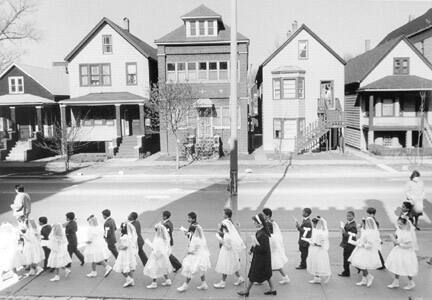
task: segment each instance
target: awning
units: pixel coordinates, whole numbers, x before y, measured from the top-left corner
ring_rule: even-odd
[[[60,101],[60,105],[61,104],[76,106],[103,105],[126,104],[136,104],[145,103],[149,101],[144,97],[127,92],[109,92],[107,93],[90,93],[86,95]]]
[[[55,104],[57,103],[53,100],[30,94],[8,94],[0,96],[0,106],[28,106],[49,105]]]
[[[195,102],[194,106],[197,108],[209,108],[213,107],[213,103],[210,99],[206,98],[208,99],[199,99]]]
[[[305,73],[305,71],[303,68],[296,66],[281,66],[277,68],[272,70],[271,73],[274,74],[281,74],[298,73]]]
[[[384,77],[365,86],[358,89],[359,92],[367,92],[404,91],[425,91],[432,90],[432,80],[413,75],[393,75]]]

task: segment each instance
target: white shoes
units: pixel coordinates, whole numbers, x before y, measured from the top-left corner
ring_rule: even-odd
[[[321,279],[318,277],[314,277],[313,279],[309,281],[309,283],[316,284],[320,284],[321,283]]]
[[[89,273],[86,275],[88,278],[93,278],[97,276],[97,272],[95,271],[93,271]]]
[[[57,275],[54,276],[54,277],[49,280],[52,282],[59,281],[60,279],[61,278]]]
[[[34,269],[30,269],[30,271],[28,273],[24,274],[24,277],[34,276],[36,273]]]
[[[208,288],[208,286],[206,282],[204,281],[203,280],[202,284],[197,287],[198,290],[207,290]]]
[[[70,273],[71,273],[71,269],[69,268],[65,268],[65,276],[66,278],[69,277]]]
[[[106,277],[110,274],[113,269],[111,266],[107,265],[106,268],[106,270],[104,274],[104,277]]]
[[[163,286],[171,286],[172,284],[172,283],[171,279],[166,279],[165,281],[160,284]]]
[[[226,287],[226,285],[225,281],[221,280],[223,281],[218,282],[220,283],[213,284],[214,288],[218,289],[222,289]],[[234,285],[236,285],[235,282]]]
[[[183,283],[183,285],[177,288],[178,293],[179,292],[183,292],[187,290],[188,286],[188,285],[187,283]]]
[[[151,284],[146,286],[147,289],[156,289],[157,287],[157,282],[153,281]]]
[[[133,286],[134,284],[134,279],[128,276],[126,279],[126,281],[123,286],[123,288],[130,287],[128,286]]]
[[[386,286],[391,289],[396,288],[397,288],[401,285],[399,285],[399,280],[395,279],[394,280],[390,285]]]
[[[408,284],[404,287],[402,288],[405,290],[409,290],[413,289],[416,285],[413,280],[410,280]]]
[[[238,280],[234,283],[234,286],[238,286],[245,282],[245,280],[241,275],[239,278],[238,276]]]
[[[288,275],[284,275],[286,276],[282,277],[282,280],[278,281],[280,282],[278,283],[282,285],[290,283],[290,279],[289,279]]]
[[[368,280],[367,277],[365,277],[363,276],[361,281],[356,283],[357,286],[364,286],[366,285]]]
[[[371,286],[374,279],[374,276],[373,276],[369,274],[368,273],[366,286],[369,287]]]
[[[37,276],[41,274],[44,270],[42,267],[38,266],[36,269],[35,275]]]

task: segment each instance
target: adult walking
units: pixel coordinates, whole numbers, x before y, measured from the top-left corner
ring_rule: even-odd
[[[118,252],[116,246],[116,238],[115,233],[117,229],[116,226],[115,222],[111,217],[111,211],[108,209],[106,209],[102,211],[102,215],[105,220],[104,225],[104,237],[107,244],[108,248],[116,259],[117,259],[118,255]]]
[[[257,229],[256,234],[252,236],[252,247],[250,251],[253,255],[248,275],[249,281],[247,288],[244,291],[238,292],[238,295],[248,297],[250,290],[255,282],[260,283],[267,281],[270,289],[263,294],[268,295],[276,295],[277,293],[273,286],[271,279],[272,273],[271,253],[270,246],[270,232],[267,223],[263,214],[260,213],[252,218],[253,222]]]
[[[136,219],[138,219],[138,214],[135,212],[131,212],[128,217],[128,220],[135,228],[137,236],[138,254],[139,257],[143,265],[144,266],[145,266],[148,260],[148,258],[143,249],[144,244],[144,240],[141,233],[141,227],[140,222]]]
[[[13,204],[11,205],[10,206],[13,212],[13,214],[16,218],[18,222],[23,222],[27,221],[29,216],[31,212],[31,200],[30,196],[26,193],[24,191],[24,186],[20,184],[15,186],[15,190],[16,194]]]
[[[419,216],[423,215],[423,202],[425,198],[425,194],[424,185],[423,181],[420,178],[420,174],[418,171],[414,170],[411,175],[409,180],[406,186],[405,194],[406,198],[413,206],[411,213],[413,218],[413,224],[416,229],[419,230],[418,224]]]

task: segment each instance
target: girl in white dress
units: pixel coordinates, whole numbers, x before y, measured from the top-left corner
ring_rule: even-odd
[[[352,237],[351,235],[348,242],[352,244],[356,245],[356,247],[348,260],[355,267],[361,270],[363,275],[361,281],[355,284],[361,286],[365,286],[370,287],[372,283],[374,278],[368,271],[372,269],[377,269],[381,267],[381,263],[378,252],[381,250],[381,242],[380,235],[375,222],[373,218],[367,217],[362,226],[360,237],[357,237],[357,241],[353,241]]]
[[[170,286],[172,283],[168,276],[169,273],[173,270],[170,262],[169,257],[171,251],[170,242],[170,237],[168,232],[165,226],[160,223],[155,225],[155,235],[152,243],[147,239],[145,244],[152,248],[152,251],[146,264],[143,271],[144,275],[148,276],[152,278],[152,283],[146,287],[152,289],[157,288],[157,278],[162,277],[166,278],[164,282],[162,282],[162,286]]]
[[[208,286],[205,280],[205,274],[207,270],[211,267],[210,258],[210,254],[207,245],[206,239],[204,235],[203,230],[200,225],[196,225],[195,230],[191,238],[189,245],[187,254],[183,261],[182,274],[186,277],[186,281],[182,285],[176,289],[180,292],[186,291],[193,275],[199,273],[201,274],[201,284],[196,288],[199,290],[207,290]]]
[[[18,229],[9,223],[2,223],[0,226],[0,271],[3,279],[6,280],[5,274],[11,275],[15,277],[17,276],[17,271],[22,268],[23,260],[22,250],[19,244],[19,234]],[[7,273],[12,272],[12,275]],[[12,276],[9,276],[6,278],[10,278]]]
[[[50,281],[56,281],[60,280],[59,273],[59,269],[61,268],[65,270],[65,278],[69,275],[71,271],[70,268],[66,267],[71,262],[71,258],[67,250],[67,241],[62,225],[58,224],[54,224],[51,231],[47,245],[51,250],[50,254],[48,258],[47,267],[54,269],[55,275]]]
[[[240,253],[246,248],[237,230],[232,222],[228,219],[224,219],[220,227],[223,233],[223,238],[217,232],[216,236],[220,242],[221,246],[217,263],[215,269],[216,272],[222,274],[222,280],[218,283],[214,284],[214,288],[225,288],[227,275],[231,275],[235,274],[238,278],[234,285],[238,286],[246,280],[240,275],[239,271],[241,267],[240,262]]]
[[[38,233],[36,224],[34,220],[30,220],[25,222],[27,224],[23,226],[21,231],[22,233],[21,235],[24,241],[23,250],[22,249],[23,257],[23,265],[30,267],[30,271],[24,276],[29,276],[38,275],[43,272],[43,268],[38,264],[44,260],[44,254],[43,249],[41,245],[39,232]]]
[[[311,239],[308,240],[310,244],[308,257],[307,258],[307,271],[315,277],[309,283],[321,283],[321,277],[328,277],[323,283],[327,283],[330,278],[331,274],[331,270],[329,257],[328,252],[329,248],[329,244],[328,229],[326,220],[322,218],[318,217],[312,220],[314,227],[312,231]]]
[[[87,220],[89,225],[87,233],[87,237],[86,246],[84,250],[84,261],[87,263],[91,263],[91,267],[92,271],[85,276],[92,278],[97,276],[96,265],[104,265],[105,269],[104,277],[108,276],[111,271],[112,271],[112,267],[105,262],[110,256],[110,252],[104,239],[104,229],[98,225],[98,221],[94,215],[91,215]]]
[[[137,241],[137,235],[134,226],[128,222],[123,222],[120,227],[120,237],[118,245],[119,254],[117,258],[113,267],[113,270],[119,273],[122,273],[126,280],[123,286],[124,287],[134,286],[133,274],[135,270],[137,265],[136,256],[138,252]]]
[[[394,247],[389,254],[385,263],[386,268],[395,275],[394,281],[387,287],[391,288],[395,288],[399,287],[399,280],[400,276],[408,276],[409,283],[403,288],[406,290],[410,290],[416,286],[413,280],[413,276],[417,275],[418,271],[418,262],[416,252],[418,250],[416,234],[415,233],[415,229],[411,222],[405,218],[399,218],[397,223],[398,227],[394,236],[392,236]]]

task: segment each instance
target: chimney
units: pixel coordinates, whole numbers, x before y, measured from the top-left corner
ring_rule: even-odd
[[[130,22],[128,18],[126,17],[124,17],[123,20],[124,24],[123,27],[124,27],[123,29],[129,32],[130,30]]]
[[[54,61],[53,63],[52,61],[52,66],[54,69],[58,69],[63,70],[67,75],[68,73],[68,65],[66,61]]]
[[[409,14],[408,18],[408,22],[411,22],[414,18],[414,16],[410,14]]]
[[[369,51],[370,49],[370,41],[371,40],[367,39],[365,41],[365,52]]]
[[[290,38],[291,34],[292,36],[292,31],[290,30],[288,30],[287,33],[287,38]]]
[[[298,31],[297,30],[298,24],[296,20],[292,23],[292,32]]]

